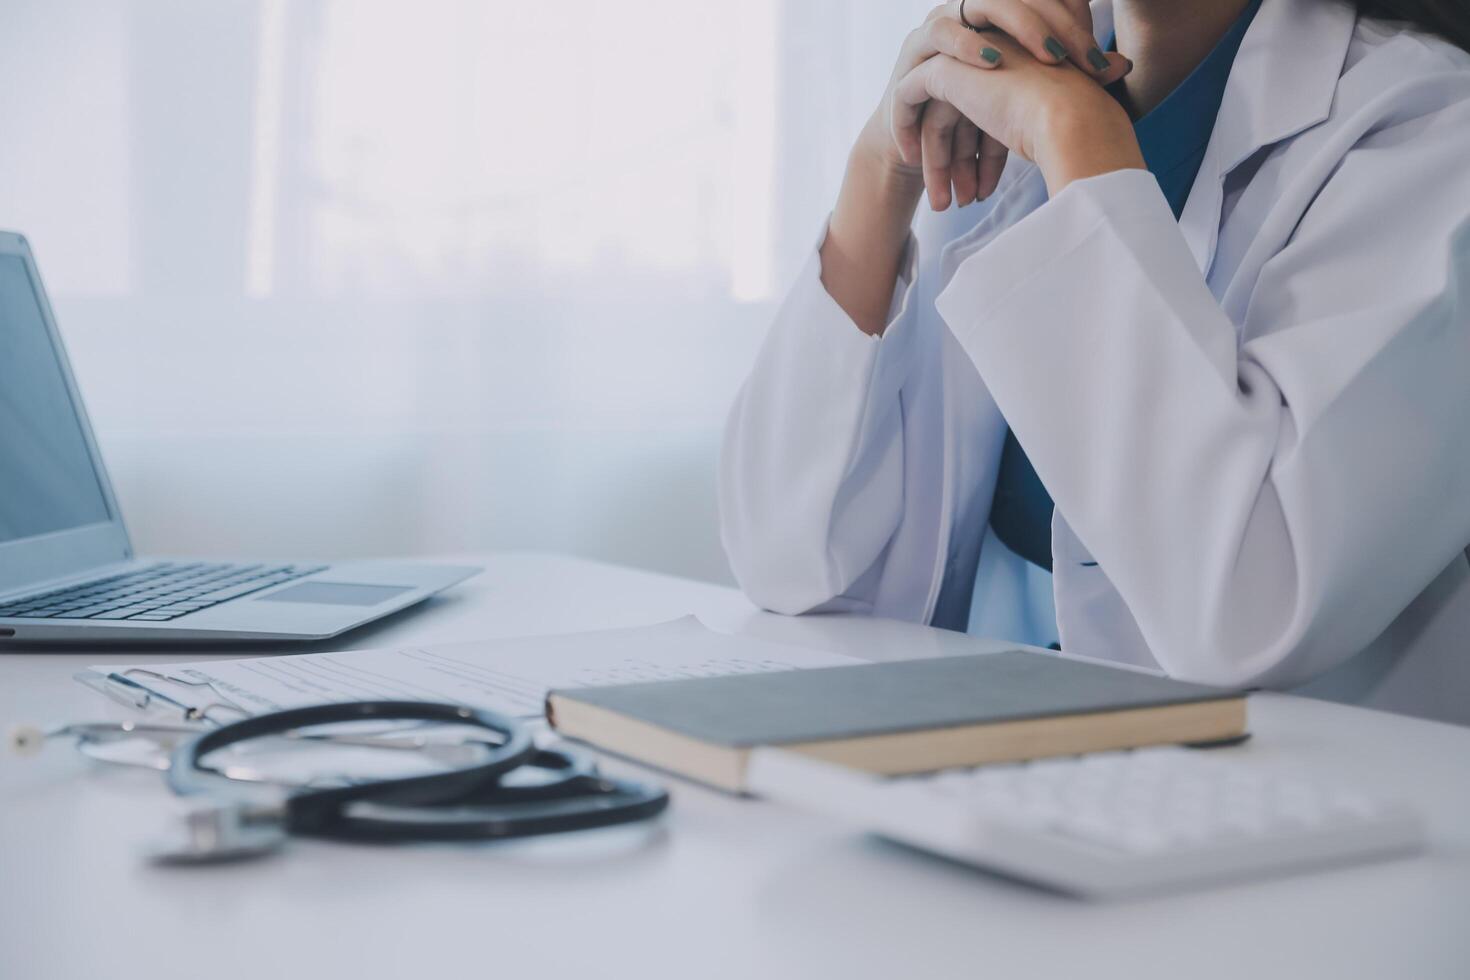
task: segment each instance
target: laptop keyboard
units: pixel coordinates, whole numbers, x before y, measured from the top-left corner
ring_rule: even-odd
[[[118,574],[0,604],[0,617],[152,621],[171,620],[243,596],[324,570],[327,566],[195,563],[162,563],[139,570]]]

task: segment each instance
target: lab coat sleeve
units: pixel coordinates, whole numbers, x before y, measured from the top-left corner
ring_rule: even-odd
[[[829,295],[821,281],[820,244],[808,259],[780,309],[728,419],[720,462],[720,507],[722,540],[736,579],[749,597],[764,608],[789,614],[820,610],[868,611],[876,567],[901,518],[904,494],[900,394],[912,356],[917,245],[911,236],[891,307],[889,322],[881,338],[864,333]]]
[[[1370,643],[1470,542],[1470,169],[1465,166],[1470,99],[1349,152],[1306,212],[1286,245],[1263,265],[1240,338],[1208,288],[1154,179],[1142,170],[1125,170],[1077,182],[963,263],[936,305],[983,378],[1074,532],[1125,601],[1154,657],[1173,676],[1226,685],[1289,685],[1339,663]]]

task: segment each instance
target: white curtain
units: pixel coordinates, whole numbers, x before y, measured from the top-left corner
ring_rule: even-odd
[[[614,5],[478,0],[8,0],[0,9],[0,226],[31,238],[136,543],[149,551],[336,557],[517,548],[549,548],[724,580],[715,525],[713,469],[722,417],[786,281],[821,227],[853,135],[877,99],[901,39],[929,4],[827,0],[743,0],[735,5],[646,0]]]

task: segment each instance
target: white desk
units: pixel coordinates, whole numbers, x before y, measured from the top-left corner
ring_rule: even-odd
[[[155,869],[139,860],[138,846],[163,826],[173,804],[155,774],[90,766],[69,748],[53,747],[37,760],[0,760],[0,977],[10,980],[173,978],[443,977],[918,978],[964,977],[1425,978],[1470,976],[1470,730],[1278,695],[1252,698],[1253,742],[1237,749],[1267,768],[1303,769],[1413,801],[1429,816],[1434,845],[1426,857],[1126,904],[1088,905],[1006,882],[867,838],[775,805],[732,799],[680,782],[662,828],[503,844],[376,848],[298,841],[264,862],[205,869]],[[804,643],[879,659],[975,648],[961,636],[892,623],[826,617],[794,620],[759,613],[728,589],[556,556],[504,555],[478,558],[487,572],[437,601],[335,645],[357,647],[636,625],[696,612],[712,627]],[[69,678],[97,655],[0,656],[0,724],[107,716],[106,702]]]

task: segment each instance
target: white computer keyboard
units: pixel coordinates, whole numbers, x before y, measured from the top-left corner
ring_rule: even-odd
[[[1260,775],[1247,759],[1182,748],[1160,747],[887,779],[775,749],[753,751],[747,777],[751,793],[826,814],[890,838],[975,865],[1072,893],[1094,896],[1135,894],[1410,852],[1422,846],[1422,823],[1407,809],[1300,780]]]

